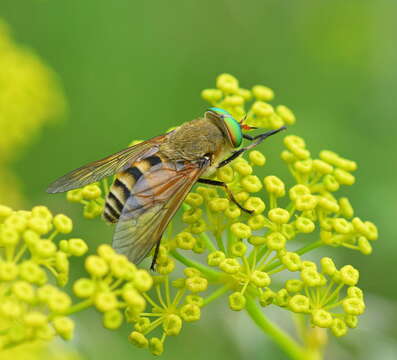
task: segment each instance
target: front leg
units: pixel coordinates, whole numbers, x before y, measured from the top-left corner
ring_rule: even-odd
[[[197,182],[205,184],[210,185],[216,186],[223,187],[232,202],[238,206],[241,210],[249,214],[254,214],[252,213],[255,211],[246,209],[240,205],[234,197],[233,193],[231,191],[228,187],[226,183],[219,181],[207,179],[205,179],[199,178]]]
[[[226,165],[235,159],[243,153],[248,150],[250,150],[258,145],[264,140],[268,137],[273,135],[281,131],[287,129],[285,128],[287,127],[283,126],[278,129],[269,131],[263,134],[258,135],[254,137],[251,136],[246,134],[243,135],[244,138],[254,142],[249,145],[238,150],[232,153],[232,155],[228,158],[219,163],[218,168],[220,168]]]

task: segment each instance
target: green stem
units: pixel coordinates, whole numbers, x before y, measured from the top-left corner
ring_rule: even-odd
[[[179,253],[175,250],[172,250],[170,253],[175,259],[187,266],[196,268],[197,269],[201,271],[202,273],[207,275],[212,280],[219,280],[219,279],[221,275],[220,273],[216,271],[211,269],[208,267],[190,259],[185,257]]]
[[[246,310],[251,318],[265,334],[267,334],[274,342],[278,344],[281,349],[292,359],[297,360],[308,360],[304,350],[298,343],[276,325],[269,321],[265,316],[262,311],[256,303],[251,297],[247,296]]]
[[[208,297],[205,298],[202,306],[206,306],[207,305],[222,295],[229,290],[229,286],[227,285],[224,286],[219,288],[208,296]]]
[[[296,251],[295,252],[300,255],[302,255],[321,246],[323,245],[322,241],[320,240],[317,241],[312,243],[301,248]]]
[[[216,251],[217,250],[209,236],[205,233],[201,233],[199,236],[204,242],[209,250],[212,252]]]
[[[93,304],[93,301],[90,299],[86,299],[88,300],[83,301],[72,306],[62,315],[70,315],[79,312],[88,308]],[[49,320],[50,319],[54,318],[57,314],[52,314],[49,316]]]

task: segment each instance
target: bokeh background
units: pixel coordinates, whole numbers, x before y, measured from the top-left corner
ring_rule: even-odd
[[[396,266],[397,240],[395,227],[397,212],[397,134],[396,109],[397,79],[396,22],[397,2],[390,0],[283,1],[279,0],[180,1],[78,0],[51,1],[41,0],[0,0],[1,29],[4,33],[7,23],[13,40],[22,52],[32,55],[31,62],[43,71],[44,84],[29,90],[34,96],[28,105],[29,113],[20,111],[10,128],[0,127],[0,139],[7,139],[12,128],[19,139],[0,160],[1,194],[0,202],[8,202],[27,207],[44,203],[56,212],[64,212],[78,220],[78,234],[93,245],[111,240],[111,229],[99,221],[81,220],[81,208],[65,202],[64,195],[50,196],[44,193],[48,183],[73,168],[121,149],[133,139],[149,138],[172,126],[202,114],[206,105],[200,98],[201,89],[214,86],[215,76],[226,71],[238,77],[242,86],[246,88],[259,83],[272,87],[276,93],[276,102],[285,104],[294,110],[298,121],[290,132],[304,137],[312,153],[328,148],[358,162],[357,183],[346,191],[361,218],[373,220],[379,226],[380,238],[371,257],[342,249],[334,252],[339,264],[351,263],[361,270],[360,286],[366,290],[368,309],[358,328],[342,339],[332,340],[327,353],[327,359],[395,359],[397,355],[397,295]],[[163,359],[285,359],[284,355],[261,334],[242,314],[229,312],[219,299],[197,324],[188,325],[181,335],[168,341]],[[61,345],[73,358],[92,359],[150,359],[151,355],[130,345],[127,340],[128,328],[115,332],[102,329],[100,319],[95,312],[87,311],[77,318],[77,335],[73,342]],[[3,108],[18,98],[18,88],[29,74],[16,75],[3,66],[12,66],[18,59],[4,60],[6,46],[0,46],[0,72],[8,74],[0,78],[0,122]],[[287,173],[279,157],[282,146],[281,137],[262,146],[268,158],[266,170],[285,177]],[[270,317],[285,327],[292,326],[282,313],[270,311]],[[38,118],[34,126],[26,120],[32,113]],[[76,261],[74,270],[77,276],[82,265]],[[12,94],[1,95],[12,84]],[[22,109],[25,103],[17,104],[17,108]],[[41,82],[32,75],[32,81]],[[43,121],[48,117],[56,121]]]

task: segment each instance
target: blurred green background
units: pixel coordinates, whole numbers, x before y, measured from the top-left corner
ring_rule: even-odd
[[[397,239],[393,226],[397,215],[396,126],[397,62],[396,40],[397,28],[397,2],[390,0],[283,1],[279,0],[227,1],[153,1],[103,0],[25,1],[1,0],[0,17],[9,24],[16,41],[33,49],[58,75],[68,103],[68,113],[64,122],[46,129],[12,166],[22,183],[27,206],[43,203],[56,212],[65,212],[75,219],[81,218],[78,206],[67,204],[63,195],[49,196],[44,191],[48,183],[73,168],[121,149],[133,139],[149,138],[176,124],[189,120],[203,113],[206,105],[199,95],[202,88],[213,87],[215,76],[226,71],[236,76],[244,88],[258,83],[270,86],[276,93],[276,103],[285,104],[294,110],[299,122],[289,131],[305,138],[310,150],[315,154],[322,149],[329,149],[358,162],[357,183],[346,191],[361,218],[373,220],[378,226],[381,234],[372,256],[366,256],[342,249],[334,252],[339,264],[351,263],[361,270],[360,286],[366,290],[368,309],[358,328],[342,339],[332,340],[327,353],[327,359],[395,359],[397,355],[397,283],[394,277],[397,249]],[[203,320],[196,324],[188,325],[181,335],[168,341],[163,359],[285,359],[284,355],[245,319],[245,315],[231,312],[219,301],[212,309],[204,312]],[[128,328],[114,333],[102,329],[99,317],[93,311],[79,315],[76,339],[69,345],[87,359],[140,359],[153,358],[148,352],[136,349],[126,341]],[[80,221],[78,234],[93,244],[111,240],[111,229],[99,222]],[[287,173],[279,157],[282,143],[281,137],[261,146],[269,157],[266,170],[285,177]],[[291,326],[282,313],[270,311],[270,316],[285,327]]]

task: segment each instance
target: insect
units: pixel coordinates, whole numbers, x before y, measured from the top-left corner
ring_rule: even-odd
[[[129,260],[137,264],[142,261],[155,245],[151,268],[154,269],[162,235],[170,221],[193,186],[197,182],[224,188],[232,202],[244,211],[251,213],[242,207],[235,199],[225,183],[219,181],[208,179],[217,169],[224,166],[246,151],[252,149],[268,137],[284,129],[283,127],[253,137],[243,133],[243,130],[256,129],[234,119],[230,113],[220,108],[212,107],[205,112],[204,116],[186,123],[172,131],[120,151],[103,159],[85,165],[69,173],[52,183],[47,189],[47,193],[59,193],[84,186],[115,174],[115,179],[107,196],[103,213],[103,217],[107,222],[116,224],[112,245],[117,252],[126,255]],[[250,145],[240,148],[243,138],[251,141]]]

